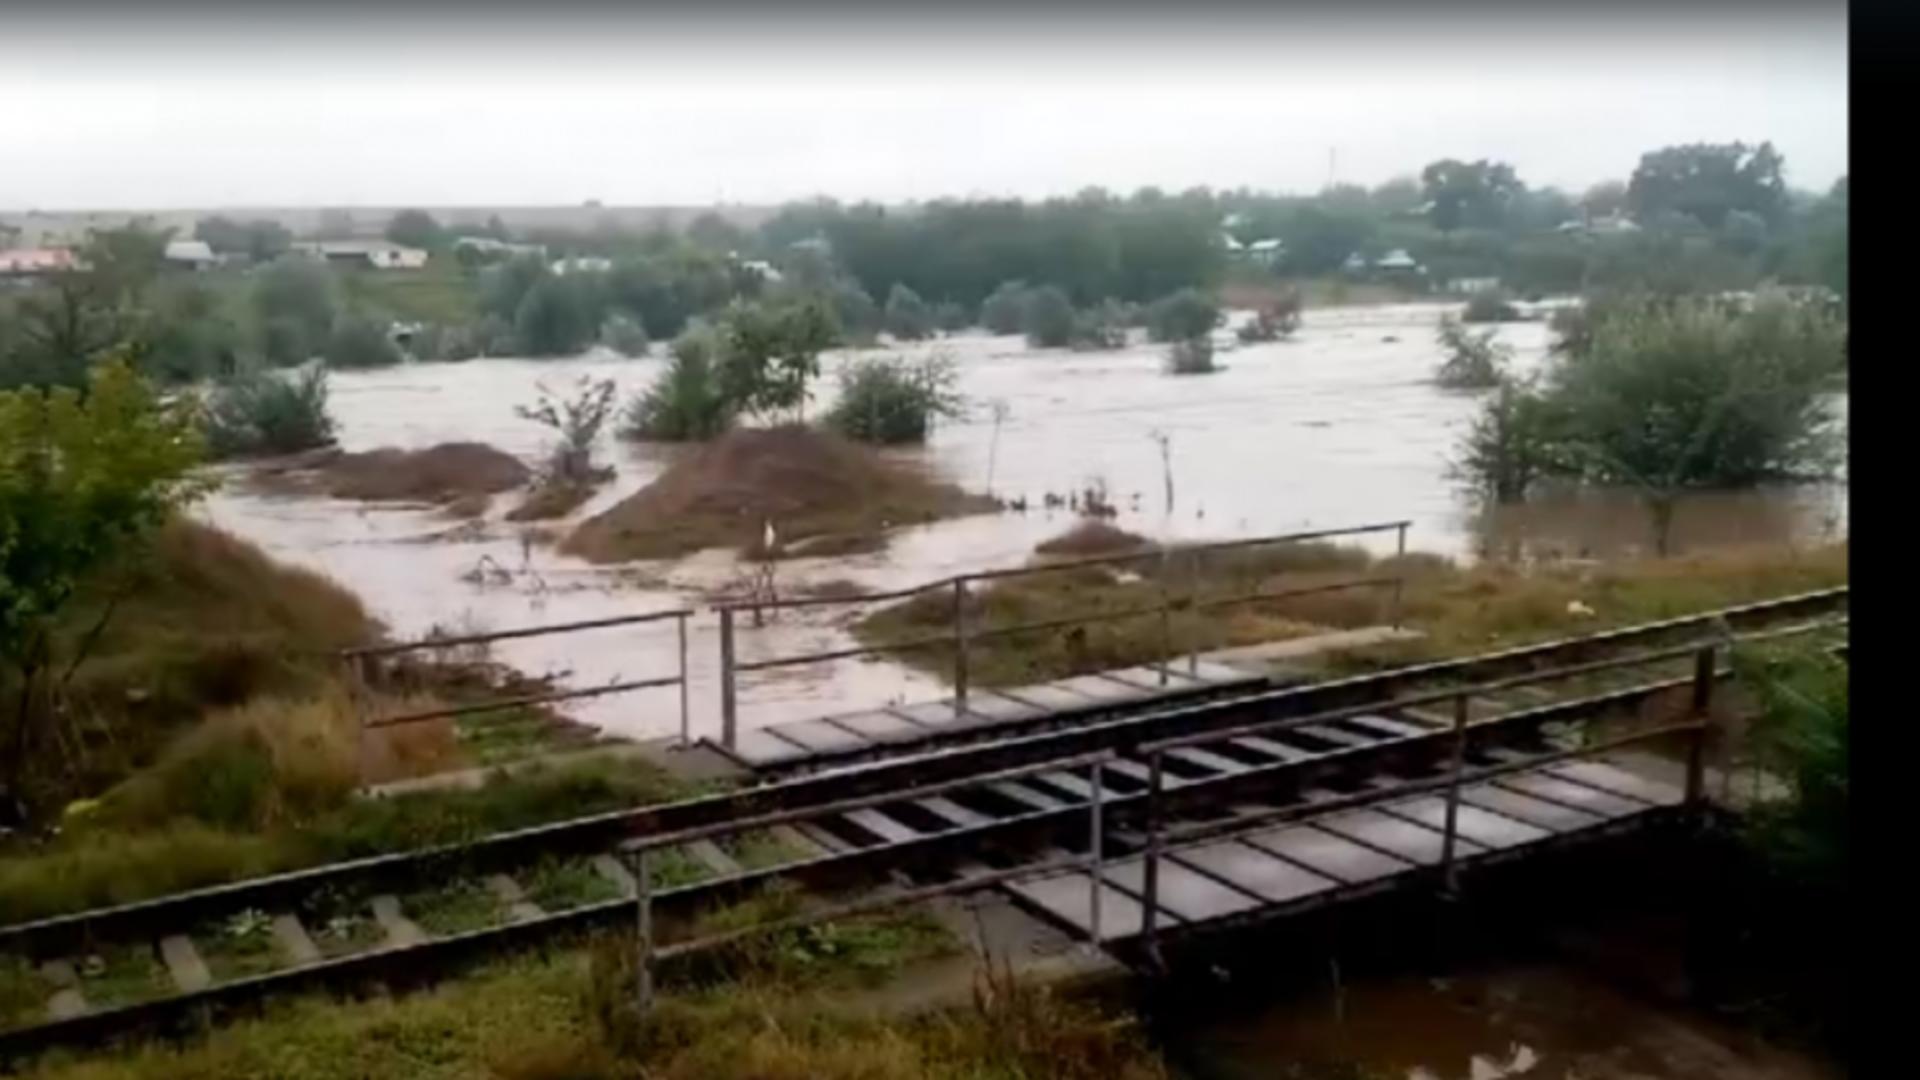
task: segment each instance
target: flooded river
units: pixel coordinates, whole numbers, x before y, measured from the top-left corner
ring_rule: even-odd
[[[1143,344],[1105,353],[1033,352],[1019,338],[969,334],[887,350],[908,357],[943,351],[956,361],[970,416],[939,427],[926,448],[907,452],[964,487],[1029,502],[1030,511],[973,517],[903,530],[881,554],[782,564],[782,590],[832,580],[893,587],[1024,561],[1035,544],[1071,524],[1067,511],[1042,509],[1044,495],[1101,485],[1120,510],[1120,526],[1163,538],[1219,538],[1411,519],[1410,547],[1465,557],[1517,548],[1600,554],[1644,543],[1638,505],[1617,495],[1588,493],[1489,518],[1476,514],[1445,476],[1445,464],[1477,398],[1434,388],[1429,375],[1440,357],[1432,335],[1443,304],[1312,310],[1293,340],[1221,351],[1222,372],[1176,379],[1162,372],[1162,347]],[[597,568],[526,541],[523,527],[500,520],[510,500],[501,498],[478,525],[462,527],[431,510],[252,494],[233,482],[206,502],[204,515],[286,560],[324,571],[357,592],[398,637],[441,628],[498,629],[699,605],[741,576],[732,558],[714,551],[671,562]],[[561,361],[483,360],[334,374],[330,386],[340,442],[348,450],[478,439],[534,462],[552,433],[513,414],[545,385],[563,391],[582,375],[614,379],[623,402],[649,383],[664,361],[590,357]],[[939,696],[933,680],[890,664],[855,660],[780,671],[743,686],[740,710],[743,725]],[[675,655],[671,624],[504,642],[496,655],[530,673],[560,673],[577,685],[671,674]],[[1844,522],[1844,488],[1749,495],[1682,508],[1678,538],[1821,537]],[[577,717],[631,737],[673,733],[680,719],[671,691],[610,698],[576,708]],[[849,639],[830,613],[746,630],[739,647],[743,659],[842,646]],[[677,448],[626,444],[607,436],[604,451],[618,478],[569,520],[593,514],[647,483],[672,461]],[[712,734],[717,726],[717,638],[710,618],[695,619],[690,646],[693,734]],[[1541,363],[1550,336],[1543,321],[1498,328],[1522,369]],[[831,405],[835,371],[853,354],[829,353],[814,410]],[[1163,493],[1169,470],[1175,493],[1170,512]]]

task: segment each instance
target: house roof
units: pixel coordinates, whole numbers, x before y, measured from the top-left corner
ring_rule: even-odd
[[[1279,252],[1284,246],[1283,241],[1277,238],[1264,238],[1253,242],[1248,246],[1248,250],[1259,253]]]
[[[214,262],[219,260],[207,242],[198,240],[174,240],[167,243],[164,250],[164,258],[168,260],[192,262]]]
[[[0,251],[0,271],[19,273],[46,272],[72,268],[79,265],[72,251],[64,248],[18,248]]]
[[[1417,267],[1417,263],[1404,249],[1396,249],[1389,252],[1376,261],[1375,266],[1385,268],[1412,268]]]

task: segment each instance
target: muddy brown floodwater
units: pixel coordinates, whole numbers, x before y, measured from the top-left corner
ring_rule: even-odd
[[[938,428],[925,449],[905,451],[964,487],[1029,502],[1029,512],[969,517],[900,531],[883,553],[782,563],[779,584],[788,592],[831,580],[891,588],[1026,560],[1034,545],[1071,525],[1067,511],[1042,509],[1043,496],[1101,484],[1119,509],[1118,526],[1159,538],[1219,538],[1411,519],[1410,547],[1470,558],[1481,552],[1613,551],[1632,544],[1637,504],[1602,492],[1562,498],[1487,519],[1475,513],[1445,477],[1445,461],[1477,398],[1433,387],[1434,327],[1447,304],[1311,310],[1292,341],[1221,350],[1222,372],[1179,378],[1162,373],[1162,348],[1143,344],[1099,354],[1029,350],[1019,338],[967,334],[885,350],[908,356],[944,351],[956,361],[971,415]],[[434,510],[250,493],[234,482],[208,500],[202,513],[281,558],[326,572],[357,592],[398,636],[421,635],[436,626],[487,630],[698,605],[744,575],[730,555],[711,551],[674,561],[597,568],[526,540],[526,528],[502,520],[513,499],[503,496],[476,523],[453,522]],[[582,374],[614,379],[624,402],[660,372],[662,361],[590,357],[563,361],[485,360],[334,374],[331,401],[345,450],[479,440],[536,462],[550,433],[512,412],[534,398],[539,383],[563,390]],[[775,672],[742,684],[742,725],[939,696],[934,680],[891,663],[851,660]],[[577,686],[672,673],[675,651],[671,625],[502,642],[497,657],[532,674],[558,674]],[[1682,544],[1723,534],[1749,541],[1837,535],[1845,519],[1845,485],[1735,496],[1717,510],[1710,497],[1682,508],[1677,529]],[[848,610],[785,618],[741,635],[743,660],[847,645]],[[601,699],[574,709],[577,718],[632,737],[668,734],[678,727],[677,699],[670,690]],[[597,513],[660,474],[675,448],[624,444],[607,435],[603,448],[618,477],[555,529]],[[717,724],[717,634],[710,616],[694,621],[690,646],[693,734],[713,734]],[[1541,321],[1499,327],[1522,369],[1543,361],[1549,332]],[[815,413],[832,404],[834,373],[852,353],[828,353]],[[1175,501],[1167,510],[1159,435],[1168,438]]]

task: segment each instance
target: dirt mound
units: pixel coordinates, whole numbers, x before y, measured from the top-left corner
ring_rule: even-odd
[[[1134,550],[1148,544],[1146,538],[1098,520],[1084,520],[1065,532],[1042,542],[1035,547],[1035,553],[1043,555],[1078,556],[1096,556]]]
[[[731,546],[749,555],[761,555],[764,524],[770,520],[777,534],[772,555],[870,550],[883,545],[886,528],[994,509],[993,501],[928,478],[869,449],[832,434],[798,426],[735,430],[681,458],[653,483],[579,526],[564,542],[561,550],[598,562],[675,556],[708,547]]]
[[[372,501],[465,502],[471,507],[473,498],[517,488],[528,482],[532,471],[515,457],[486,444],[474,442],[450,442],[410,451],[387,446],[361,453],[327,452],[305,455],[256,469],[256,480],[273,489],[323,493],[338,498]]]

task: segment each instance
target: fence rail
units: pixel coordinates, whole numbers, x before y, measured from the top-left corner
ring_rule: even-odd
[[[1405,576],[1398,560],[1393,575],[1376,575],[1294,589],[1260,590],[1215,597],[1203,597],[1200,586],[1205,558],[1217,553],[1390,532],[1396,533],[1396,561],[1405,556],[1408,519],[1362,525],[1144,550],[1116,555],[1057,560],[1042,564],[959,574],[913,587],[847,596],[725,601],[714,606],[719,618],[721,701],[721,745],[732,750],[738,739],[739,674],[929,648],[951,647],[954,653],[952,706],[957,717],[965,712],[971,681],[971,646],[980,640],[1132,618],[1159,617],[1163,660],[1157,665],[1162,683],[1168,682],[1177,650],[1171,625],[1174,612],[1207,610],[1264,601],[1358,589],[1389,589],[1387,619],[1397,629],[1401,624]],[[836,605],[855,606],[951,592],[950,631],[876,645],[862,645],[745,660],[738,657],[736,618],[738,614]],[[974,627],[969,616],[970,586],[975,583],[1156,561],[1170,572],[1161,577],[1159,602],[1022,623]],[[1171,586],[1171,570],[1175,559],[1187,563],[1187,589],[1178,592]],[[1189,672],[1198,670],[1198,635],[1189,635],[1186,657]]]

